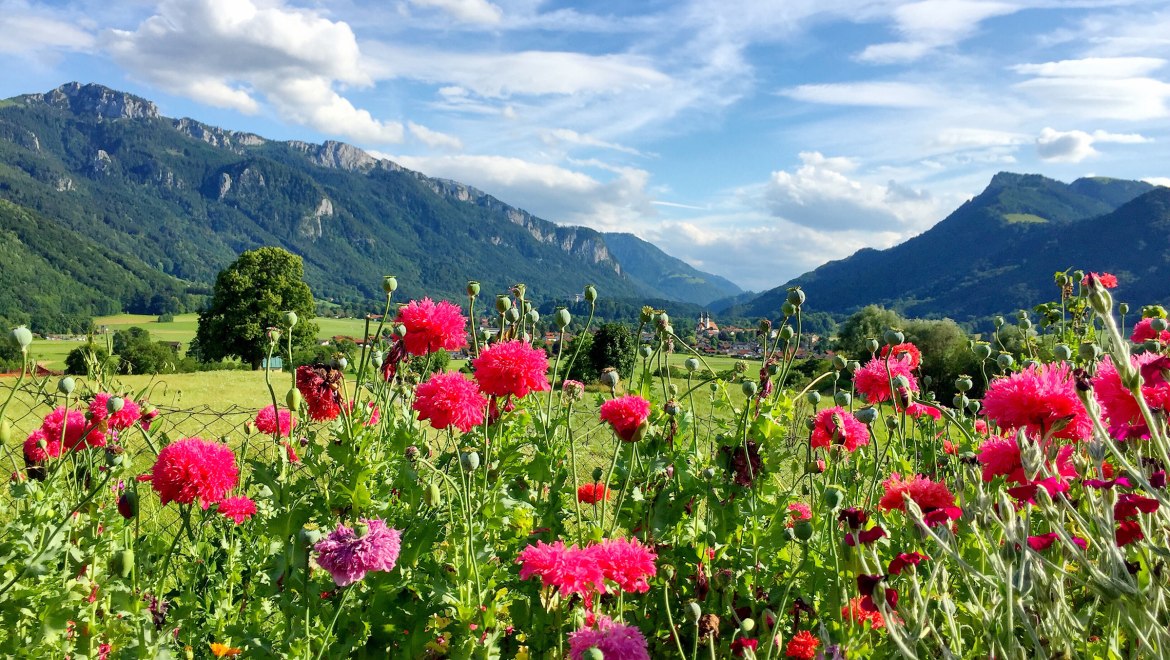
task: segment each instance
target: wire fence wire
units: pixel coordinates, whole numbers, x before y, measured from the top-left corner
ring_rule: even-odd
[[[197,437],[222,441],[233,449],[239,463],[252,458],[267,461],[275,460],[284,449],[282,445],[275,443],[271,435],[260,433],[250,427],[258,410],[233,404],[218,408],[204,405],[182,407],[168,404],[153,406],[144,403],[142,408],[158,410],[147,424],[141,422],[107,439],[124,447],[138,474],[148,473],[154,463],[155,451],[178,438]],[[68,404],[70,409],[88,412],[93,396],[69,397],[45,389],[44,382],[24,382],[13,392],[15,379],[6,383],[0,380],[0,405],[8,401],[3,417],[11,427],[11,436],[6,436],[3,448],[3,466],[12,481],[18,480],[28,469],[24,453],[24,443],[31,433],[41,426],[44,418],[56,408]],[[173,506],[169,511],[159,506],[157,498],[141,497],[140,514],[145,524],[156,529],[171,529],[180,522]],[[0,492],[0,510],[9,510],[13,502],[12,488],[2,488]],[[98,448],[85,451],[103,451]],[[68,460],[64,457],[53,460]]]

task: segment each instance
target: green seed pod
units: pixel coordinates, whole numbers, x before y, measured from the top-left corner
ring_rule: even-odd
[[[1031,359],[1026,359],[1021,364],[1021,369],[1025,370],[1034,367],[1038,366],[1040,364],[1038,361]]]
[[[995,328],[1001,328],[1006,323],[1002,316],[996,316],[993,321]]]
[[[108,398],[107,403],[107,412],[112,415],[122,410],[125,403],[121,397],[113,396]]]
[[[852,398],[849,392],[843,391],[838,391],[834,396],[834,402],[838,407],[847,408],[851,404]]]
[[[826,509],[830,511],[834,511],[841,507],[844,503],[846,494],[841,487],[834,485],[828,485],[825,489],[822,495],[822,502]]]
[[[648,359],[653,353],[653,349],[648,344],[644,344],[639,347],[639,355],[644,359]]]
[[[856,360],[850,360],[848,363],[848,369],[851,373],[855,373],[861,369],[861,363]]]
[[[804,303],[806,299],[806,294],[798,287],[794,287],[789,289],[785,300],[792,305],[798,307]]]
[[[962,409],[966,407],[970,401],[964,394],[958,394],[953,398],[952,402],[955,408]]]
[[[286,394],[285,401],[288,408],[294,411],[299,410],[303,401],[303,396],[297,388],[291,388]]]
[[[310,548],[322,539],[322,532],[313,525],[305,525],[298,533],[298,540],[303,548]]]
[[[1081,359],[1087,361],[1092,361],[1097,359],[1102,353],[1101,348],[1097,345],[1091,342],[1084,342],[1079,346],[1078,353]]]
[[[972,415],[977,415],[981,409],[981,405],[980,401],[976,400],[972,400],[968,402],[967,407],[969,411]]]
[[[22,351],[26,353],[32,342],[33,338],[32,332],[27,327],[22,325],[12,330],[12,337]]]
[[[892,328],[883,333],[883,339],[886,344],[890,346],[894,346],[899,344],[904,343],[904,334],[898,329]]]
[[[460,464],[463,469],[468,472],[474,472],[480,465],[480,457],[477,451],[473,451],[469,452],[464,452],[460,454]]]
[[[696,358],[691,357],[684,361],[684,365],[685,369],[689,372],[693,372],[697,370],[700,365],[700,361]]]
[[[383,279],[382,286],[385,293],[392,294],[398,287],[398,283],[395,275],[386,275]]]
[[[876,421],[878,414],[878,409],[871,407],[865,407],[854,412],[854,416],[863,423],[868,425],[872,424]]]
[[[758,387],[757,382],[750,380],[744,380],[741,384],[741,390],[746,397],[753,397],[757,393]]]
[[[423,498],[424,502],[427,506],[434,507],[441,505],[442,501],[441,491],[438,485],[434,483],[429,483],[423,493]]]
[[[511,307],[504,312],[504,318],[507,323],[512,324],[517,323],[521,317],[521,313],[519,309],[515,307]]]
[[[741,631],[745,634],[749,634],[755,629],[756,625],[754,620],[750,618],[744,618],[740,623],[740,627]]]
[[[892,382],[895,388],[899,388],[904,389],[909,387],[909,381],[907,377],[901,374],[892,378]]]
[[[808,403],[815,406],[819,404],[821,400],[821,394],[815,390],[807,393],[806,395],[806,399]]]
[[[297,324],[298,320],[297,314],[293,311],[287,311],[285,314],[286,325],[291,328]]]
[[[972,348],[972,350],[977,358],[981,360],[986,360],[991,356],[992,348],[990,344],[986,342],[976,342]]]
[[[832,359],[832,367],[837,371],[841,371],[846,369],[848,365],[848,361],[844,355],[840,354],[835,354]]]
[[[875,338],[867,338],[865,342],[866,351],[872,354],[877,352],[879,347],[879,341]]]
[[[713,467],[709,467],[704,469],[703,473],[704,478],[709,480],[714,478],[716,475],[716,471]]]
[[[592,472],[592,478],[594,483],[600,482],[604,475],[602,467],[595,467]]]
[[[616,387],[620,381],[620,376],[616,370],[608,367],[601,375],[600,379],[603,384],[612,389]]]
[[[1066,361],[1071,359],[1072,355],[1072,350],[1067,344],[1057,344],[1054,348],[1054,356],[1059,360]]]
[[[813,527],[810,521],[806,520],[803,520],[796,522],[793,528],[796,538],[802,541],[808,541],[813,535]]]
[[[594,285],[590,284],[584,288],[584,297],[586,301],[590,303],[594,303],[598,299],[598,294],[597,290]]]
[[[1032,324],[1030,320],[1026,318],[1020,320],[1018,325],[1021,330],[1026,331],[1031,330]]]
[[[780,329],[778,337],[784,342],[788,342],[792,340],[795,334],[793,328],[789,325],[785,325]]]
[[[109,573],[122,579],[127,579],[132,575],[135,565],[135,555],[133,551],[129,549],[115,550],[110,556],[108,560],[107,567]]]
[[[481,286],[479,281],[469,280],[466,287],[466,292],[469,297],[476,297],[480,294]]]
[[[563,307],[558,307],[555,312],[554,319],[556,324],[559,329],[563,330],[570,324],[572,317],[567,308]]]
[[[785,301],[781,307],[781,312],[783,316],[787,317],[794,316],[797,312],[797,307],[789,302]]]
[[[965,374],[961,374],[955,381],[955,387],[960,392],[967,392],[971,390],[974,384],[972,378]]]
[[[398,323],[393,326],[392,331],[395,337],[400,339],[405,337],[408,331],[404,324]]]
[[[888,415],[885,420],[886,425],[889,430],[894,430],[898,428],[899,424],[899,420],[897,416],[893,415]]]
[[[776,363],[772,363],[767,366],[767,373],[771,376],[778,376],[781,372],[781,366]]]
[[[1150,327],[1154,332],[1159,333],[1167,329],[1167,323],[1166,319],[1160,317],[1156,317],[1151,319]]]
[[[512,302],[509,296],[502,294],[496,295],[496,311],[502,314],[512,308]]]
[[[692,621],[697,623],[702,615],[702,609],[699,603],[693,601],[688,604],[688,608]]]
[[[71,394],[75,388],[75,380],[71,377],[67,376],[60,379],[57,386],[59,392],[67,396]]]
[[[999,367],[1005,370],[1011,368],[1015,362],[1013,356],[1008,353],[1002,353],[996,357],[996,361]]]
[[[1121,315],[1125,315],[1128,314],[1130,308],[1128,304],[1123,302],[1118,304],[1118,310]]]
[[[933,378],[929,375],[925,375],[922,379],[923,388],[928,389],[932,386],[933,382]]]

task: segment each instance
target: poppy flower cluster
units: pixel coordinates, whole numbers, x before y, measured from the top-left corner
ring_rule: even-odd
[[[619,658],[629,660],[649,660],[650,656],[647,649],[647,640],[637,627],[624,624],[605,616],[598,616],[592,625],[587,625],[570,634],[569,639],[570,648],[569,653],[571,660],[583,660],[590,649],[597,649],[606,658]]]
[[[150,483],[159,496],[162,506],[174,501],[180,504],[190,505],[197,500],[203,509],[221,502],[229,491],[236,487],[239,473],[234,453],[228,445],[193,437],[181,439],[166,446],[160,452],[150,474]]]
[[[467,320],[457,305],[446,301],[435,302],[429,298],[412,301],[398,309],[396,321],[405,327],[407,333],[401,338],[406,351],[412,355],[420,356],[435,352],[441,349],[449,351],[461,349],[468,345],[466,328]]]
[[[833,445],[840,445],[847,451],[852,452],[861,447],[869,444],[870,438],[868,427],[847,410],[841,407],[831,407],[819,411],[814,420],[814,425],[810,441],[812,448],[828,448]]]
[[[340,391],[343,379],[343,375],[341,371],[323,364],[297,366],[296,375],[296,386],[305,400],[310,418],[315,421],[331,421],[337,418],[341,411],[342,398]]]
[[[628,395],[605,401],[601,406],[599,412],[600,420],[609,424],[614,432],[622,441],[631,442],[636,440],[640,429],[647,421],[651,408],[649,401],[637,395]]]
[[[429,420],[435,429],[442,430],[453,427],[464,433],[483,423],[488,402],[476,382],[457,372],[444,372],[433,376],[425,382],[418,385],[412,408],[419,413],[419,420]]]
[[[1052,437],[1080,440],[1088,437],[1091,431],[1091,421],[1077,394],[1069,365],[1065,363],[1036,365],[991,382],[983,399],[983,409],[988,417],[1004,430],[1024,429],[1037,440]]]
[[[368,572],[388,572],[393,570],[401,550],[401,531],[388,527],[381,519],[361,519],[354,529],[341,524],[325,538],[315,544],[314,549],[317,553],[316,561],[320,567],[330,573],[337,587],[344,587],[362,580]]]
[[[619,538],[607,540],[581,548],[574,545],[566,546],[562,540],[549,545],[541,541],[522,550],[515,561],[521,565],[520,578],[525,581],[533,576],[540,576],[543,586],[555,588],[565,598],[575,595],[581,596],[587,607],[591,608],[593,593],[605,594],[609,592],[606,581],[617,585],[620,590],[628,592],[645,592],[649,590],[648,578],[656,572],[656,553],[636,540]]]

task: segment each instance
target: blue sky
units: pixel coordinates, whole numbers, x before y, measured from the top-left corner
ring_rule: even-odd
[[[168,116],[184,116],[277,139],[343,140],[423,173],[463,181],[553,221],[635,233],[693,264],[753,289],[764,289],[865,246],[887,247],[925,230],[982,189],[996,171],[1036,172],[1067,181],[1087,174],[1170,182],[1170,4],[1163,0],[665,0],[580,2],[529,0],[139,0],[54,3],[0,0],[0,98],[46,90],[70,80],[101,83],[151,98]]]

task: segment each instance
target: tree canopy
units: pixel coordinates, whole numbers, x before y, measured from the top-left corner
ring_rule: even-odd
[[[204,361],[220,360],[233,355],[257,368],[267,353],[267,327],[278,327],[287,334],[286,312],[296,312],[298,320],[292,331],[293,350],[307,348],[316,341],[317,325],[312,322],[315,308],[312,293],[303,279],[304,272],[302,258],[277,247],[265,247],[245,252],[234,262],[218,274],[209,307],[200,313],[197,333],[191,349]]]

